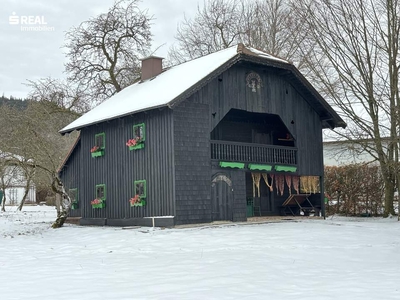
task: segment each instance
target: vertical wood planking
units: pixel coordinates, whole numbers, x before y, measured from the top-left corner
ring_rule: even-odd
[[[174,215],[174,208],[173,177],[173,144],[170,140],[172,133],[172,111],[168,109],[163,109],[121,118],[84,128],[81,132],[80,148],[73,153],[81,158],[76,160],[72,155],[68,163],[68,172],[64,172],[65,179],[73,173],[79,175],[79,181],[77,185],[79,192],[82,218],[89,218],[128,219],[130,218]],[[145,123],[146,129],[146,140],[144,149],[130,151],[125,144],[128,139],[132,137],[134,124]],[[147,205],[143,207],[131,207],[129,201],[134,195],[133,184],[135,180],[146,180],[147,186]],[[106,141],[105,155],[101,157],[91,158],[90,148],[94,145],[94,134],[105,131]],[[95,184],[106,183],[106,209],[93,209],[89,202],[95,198]]]
[[[322,124],[316,112],[287,79],[272,67],[262,67],[247,63],[241,63],[232,67],[210,82],[204,87],[171,110],[166,108],[162,110],[155,109],[105,122],[82,129],[81,134],[81,141],[69,159],[62,175],[67,188],[78,188],[82,218],[98,218],[125,219],[142,217],[174,215],[180,223],[193,223],[211,220],[211,153],[220,159],[224,157],[241,160],[251,157],[272,157],[276,160],[296,160],[299,175],[323,175],[322,154]],[[210,145],[210,134],[231,108],[278,115],[296,140],[297,153],[259,147],[243,147],[239,145]],[[144,149],[131,151],[125,146],[125,142],[132,137],[132,125],[146,123],[146,140]],[[143,179],[147,181],[147,205],[143,207],[131,208],[128,201],[133,195],[133,181]],[[216,132],[216,139],[221,139],[222,135],[231,134],[226,139],[244,143],[252,142],[252,136],[247,134],[246,124],[239,128],[228,124],[221,132]],[[107,193],[107,204],[105,209],[92,209],[90,203],[95,197],[95,184],[106,183]],[[106,139],[105,157],[91,158],[90,149],[94,144],[94,134],[105,131]],[[246,74],[252,71],[257,72],[261,77],[263,87],[254,93],[246,84]],[[235,197],[244,196],[242,191],[234,196],[240,208],[233,219],[242,220],[245,216],[241,210],[246,206]],[[234,181],[243,180],[244,176],[233,172]],[[237,184],[244,189],[245,183],[241,182]]]
[[[233,67],[224,72],[219,78],[223,80],[216,79],[210,82],[208,86],[208,94],[200,93],[200,103],[207,103],[212,106],[211,112],[217,112],[211,121],[212,127],[211,132],[228,112],[232,108],[254,112],[259,112],[279,115],[285,125],[296,139],[298,171],[303,175],[322,175],[324,166],[320,163],[322,155],[322,125],[318,115],[308,103],[286,78],[282,77],[275,68],[261,67],[244,63]],[[254,94],[246,85],[246,75],[251,71],[257,72],[261,77],[263,87]],[[214,91],[215,89],[219,91],[217,95]],[[216,99],[219,95],[224,98]],[[238,128],[232,131],[237,133]]]

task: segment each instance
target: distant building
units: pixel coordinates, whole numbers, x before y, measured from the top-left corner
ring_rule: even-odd
[[[16,161],[21,161],[23,158],[20,156],[0,151],[0,194],[3,200],[5,195],[6,200],[6,204],[13,205],[17,205],[22,201],[25,191],[27,179],[25,175],[24,170],[20,167]],[[26,203],[36,203],[36,189],[33,181],[29,186],[29,191],[26,199]]]
[[[375,158],[371,154],[364,150],[362,146],[359,143],[359,141],[329,141],[323,143],[324,163],[325,166],[337,166],[353,164],[360,163],[372,163],[376,164]],[[372,141],[362,141],[368,143],[372,143]]]

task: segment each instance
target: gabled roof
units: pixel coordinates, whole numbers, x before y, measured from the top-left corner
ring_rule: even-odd
[[[135,83],[116,94],[62,129],[59,133],[67,133],[94,124],[139,112],[166,106],[171,107],[177,102],[186,98],[203,86],[209,80],[216,77],[239,60],[243,60],[286,70],[282,75],[291,76],[290,80],[297,82],[296,88],[305,95],[306,99],[328,125],[323,127],[343,127],[347,125],[332,108],[293,65],[287,61],[250,47],[244,47],[242,43],[217,52],[187,62],[170,68],[153,78]]]
[[[64,168],[67,162],[77,146],[79,144],[80,140],[80,134],[79,134],[73,145],[72,145],[70,149],[60,166],[57,171],[57,173],[60,173]]]

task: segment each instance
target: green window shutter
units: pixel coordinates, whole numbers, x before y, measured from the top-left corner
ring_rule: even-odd
[[[77,188],[72,188],[74,189],[69,189],[69,193],[68,193],[71,200],[71,203],[78,203],[79,201],[78,197],[78,193]]]
[[[103,132],[101,133],[99,133],[95,135],[95,146],[99,147],[101,149],[105,149],[105,133]]]
[[[106,200],[106,185],[104,184],[99,184],[97,185],[96,186],[96,197],[97,199]]]
[[[145,128],[145,124],[143,123],[139,124],[137,124],[133,126],[133,131],[134,139],[139,138],[140,141],[145,141],[146,137]]]
[[[139,197],[144,198],[146,198],[147,194],[146,189],[146,180],[137,180],[139,181],[134,181],[134,187],[135,195],[139,195]]]

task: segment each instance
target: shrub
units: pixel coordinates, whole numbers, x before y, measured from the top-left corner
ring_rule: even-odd
[[[379,215],[383,212],[384,196],[384,185],[379,167],[362,164],[353,164],[339,167],[325,167],[325,191],[329,200],[326,208],[328,214],[334,214],[357,215],[364,214]]]

